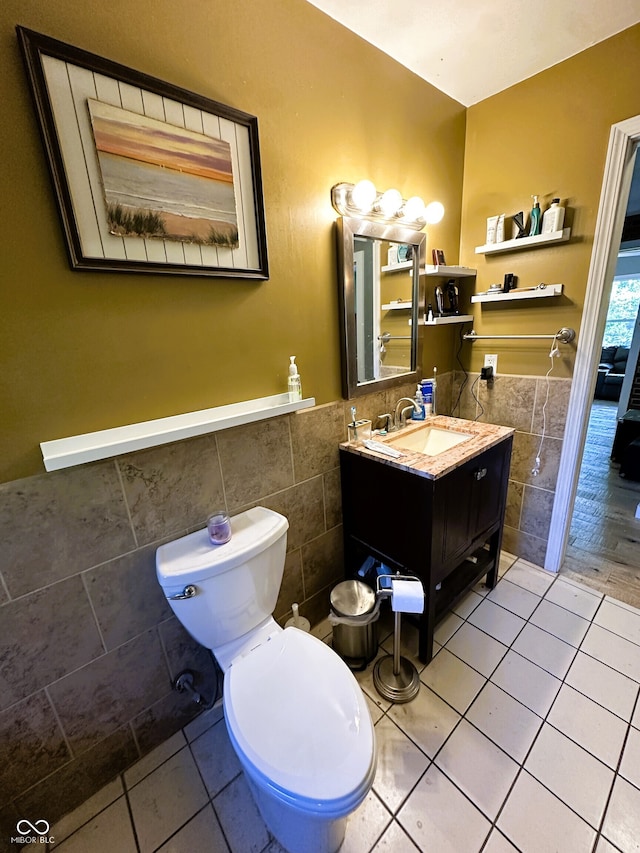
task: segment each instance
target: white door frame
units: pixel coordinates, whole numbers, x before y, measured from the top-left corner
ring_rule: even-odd
[[[596,378],[596,371],[606,319],[610,291],[615,269],[634,163],[636,146],[640,141],[640,115],[612,125],[609,143],[586,290],[584,307],[578,341],[566,423],[545,561],[545,570],[559,572],[565,555]]]

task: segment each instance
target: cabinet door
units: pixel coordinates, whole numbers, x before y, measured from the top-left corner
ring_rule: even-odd
[[[447,563],[459,557],[493,527],[501,523],[504,510],[510,455],[511,442],[507,441],[489,450],[452,472],[440,481],[436,499],[441,515],[443,527],[442,550],[442,562]]]

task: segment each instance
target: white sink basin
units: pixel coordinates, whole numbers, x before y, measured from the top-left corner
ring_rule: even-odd
[[[390,442],[396,447],[430,456],[435,456],[454,447],[459,444],[473,437],[472,434],[445,429],[437,427],[427,426],[394,439]]]

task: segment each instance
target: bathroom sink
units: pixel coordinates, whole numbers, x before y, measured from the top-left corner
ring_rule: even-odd
[[[470,433],[460,432],[432,426],[426,426],[399,437],[391,439],[390,443],[396,447],[430,456],[435,456],[454,447],[474,436]]]

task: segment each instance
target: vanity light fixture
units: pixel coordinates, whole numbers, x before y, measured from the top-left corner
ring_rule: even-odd
[[[445,207],[439,202],[431,202],[427,207],[419,196],[413,196],[405,201],[398,190],[390,189],[380,194],[370,180],[363,180],[355,184],[343,182],[334,186],[331,191],[331,198],[334,209],[343,216],[363,218],[374,221],[407,226],[415,230],[422,230],[427,223],[434,224],[442,219]]]

